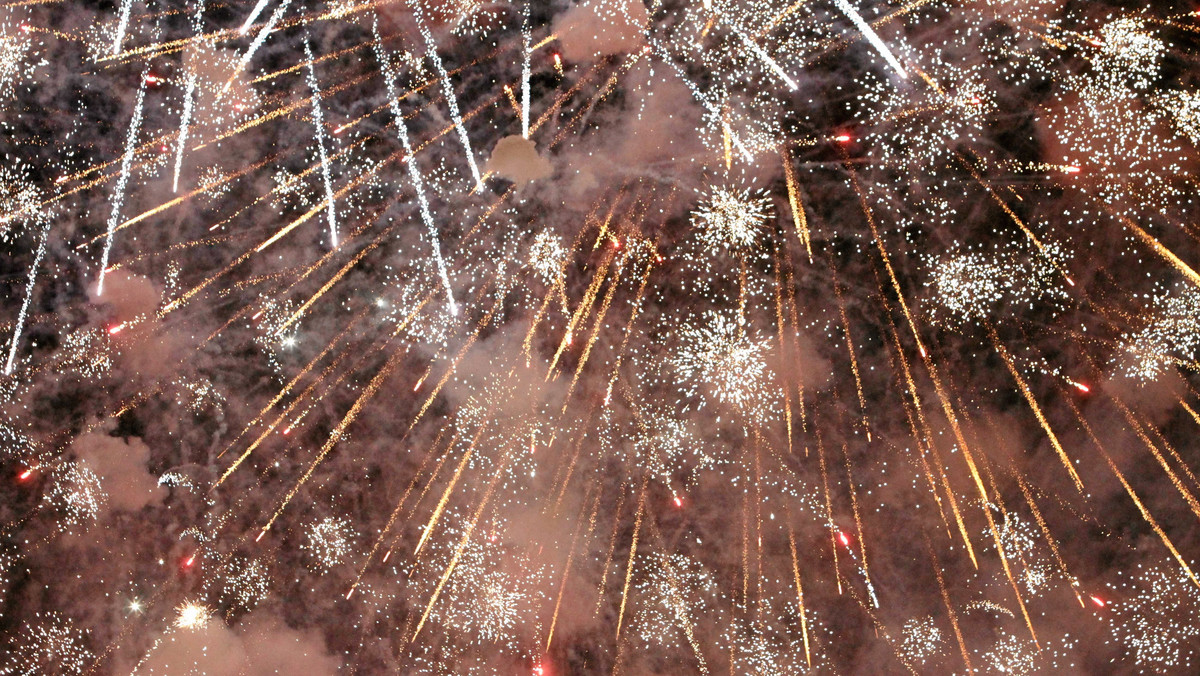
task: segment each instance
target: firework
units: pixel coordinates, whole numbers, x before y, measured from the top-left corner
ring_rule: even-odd
[[[13,3],[0,18],[0,93],[6,160],[0,168],[0,238],[9,260],[0,407],[2,589],[6,596],[3,673],[103,673],[225,641],[258,665],[256,628],[277,612],[343,670],[358,673],[557,673],[1066,672],[1090,663],[1107,633],[1114,670],[1190,671],[1200,613],[1184,531],[1200,510],[1194,471],[1200,274],[1194,269],[1200,97],[1194,89],[1195,17],[1177,9],[1039,0],[870,0],[520,1],[247,3],[231,11],[205,2],[89,7],[66,1]],[[89,442],[111,443],[125,462],[111,468],[89,454]],[[474,148],[492,149],[484,174]],[[198,658],[169,656],[177,670]]]
[[[751,248],[759,241],[770,213],[769,201],[761,195],[753,195],[747,191],[739,191],[723,188],[714,188],[700,209],[693,213],[693,217],[702,239],[715,250],[723,249],[742,250]]]

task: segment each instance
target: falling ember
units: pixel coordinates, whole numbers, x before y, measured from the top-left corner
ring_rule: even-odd
[[[841,134],[834,137],[834,140],[840,143],[846,143],[851,142],[852,138],[849,134]]]
[[[33,471],[32,469],[26,469],[18,475],[19,480],[23,481],[27,479],[32,475]]]
[[[1098,607],[1105,607],[1106,605],[1104,600],[1096,596],[1092,595],[1090,598],[1094,604]]]
[[[120,333],[126,326],[126,322],[121,323],[113,326],[108,329],[108,334],[113,335]]]
[[[677,508],[682,507],[682,500],[679,496],[674,496],[673,500],[674,503]]]
[[[849,547],[850,543],[850,539],[848,535],[844,532],[839,532],[838,535],[839,540],[843,546]]]

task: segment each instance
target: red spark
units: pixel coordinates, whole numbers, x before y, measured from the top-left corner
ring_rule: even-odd
[[[851,141],[852,137],[847,134],[841,134],[833,138],[834,140],[840,143],[847,143]]]
[[[1077,174],[1081,172],[1081,167],[1074,165],[1070,165],[1065,168],[1065,172],[1068,174]]]
[[[676,507],[682,507],[682,500],[679,496],[675,496],[673,500]]]
[[[183,564],[185,568],[189,568],[193,566],[195,558],[195,555],[193,555],[185,560]]]
[[[1072,385],[1085,394],[1090,392],[1090,388],[1084,384],[1076,382],[1072,382]]]
[[[124,329],[127,324],[123,322],[119,324],[114,326],[113,326],[108,329],[108,333],[111,335],[115,335]]]
[[[1089,598],[1099,607],[1105,607],[1106,603],[1105,601],[1096,596],[1093,595]]]
[[[843,532],[839,532],[838,536],[840,541],[844,546],[848,547],[850,544],[850,538]]]
[[[31,468],[21,472],[18,476],[19,480],[23,481],[29,478],[32,475],[33,471]]]

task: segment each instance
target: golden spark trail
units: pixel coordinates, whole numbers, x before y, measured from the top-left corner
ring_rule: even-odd
[[[266,240],[255,249],[256,253],[262,251],[311,218],[324,210],[337,199],[341,199],[349,192],[366,181],[404,153],[400,150],[372,166],[332,195],[330,199],[324,200],[304,214],[285,226],[274,235]]]
[[[930,464],[926,456],[925,444],[922,433],[918,428],[912,404],[901,396],[901,400],[912,438],[917,447],[916,452],[928,484],[930,492],[936,503],[948,537],[952,537],[951,530]],[[903,367],[903,372],[915,404],[920,406],[919,395],[915,395],[915,387],[912,383],[907,360],[904,356],[895,325],[889,312],[889,331]],[[950,497],[952,503],[954,499],[939,458],[935,458],[938,462],[938,468]],[[956,505],[954,503],[954,513],[964,536],[966,532]],[[889,354],[889,360],[894,371],[895,363]],[[926,425],[922,419],[922,426]]]
[[[567,324],[564,336],[547,371],[545,380],[549,381],[562,354],[572,341],[574,329],[578,322],[582,320],[589,311],[597,296],[601,285],[607,276],[608,269],[612,262],[614,257],[607,254],[593,277],[592,281],[578,307]]]
[[[1044,538],[1049,545],[1053,555],[1064,577],[1069,580],[1075,579],[1069,573],[1064,559],[1063,559],[1056,540],[1052,535],[1044,519],[1040,510],[1037,506],[1028,485],[1020,474],[1014,470],[1013,475],[1016,478],[1025,500],[1041,530]],[[1072,584],[1071,589],[1081,607],[1086,607],[1076,585]]]
[[[650,472],[644,472],[638,502],[625,578],[617,624],[615,638],[619,641],[628,594],[628,590],[632,576],[636,552],[644,511],[645,496]]]
[[[926,538],[925,543],[931,558],[933,568],[937,578],[942,598],[945,606],[962,656],[966,667],[966,673],[974,673],[969,656],[958,621],[957,616],[951,603],[941,570],[940,564],[930,542]]]
[[[850,357],[851,367],[855,382],[857,395],[860,406],[861,419],[868,443],[872,441],[872,436],[869,421],[866,412],[867,408],[865,402],[857,358],[855,353],[848,319],[846,313],[840,285],[835,267],[832,260],[828,260],[828,264],[833,281],[833,285],[842,323],[846,347]]]
[[[579,377],[589,358],[592,350],[602,328],[603,321],[610,307],[614,294],[620,283],[620,273],[619,269],[609,282],[609,288],[593,321],[592,331],[578,362],[575,372],[564,399],[561,414],[565,414],[571,397],[577,384]],[[643,278],[642,288],[645,283]]]
[[[811,661],[810,644],[807,623],[807,615],[804,602],[802,585],[793,530],[791,524],[790,508],[787,509],[788,521],[787,525],[794,580],[796,587],[806,661],[810,669],[812,665]]]
[[[292,498],[308,480],[318,466],[342,437],[350,424],[355,420],[365,404],[374,396],[385,380],[399,364],[406,351],[396,350],[375,375],[359,397],[335,428],[313,461],[297,483],[289,491],[269,521],[262,527],[262,531],[267,531],[281,514]]]
[[[230,182],[277,160],[280,156],[276,154],[268,157],[262,161],[239,170],[231,174],[222,176],[184,195],[179,196],[127,220],[115,227],[114,233],[180,204],[202,193]],[[79,249],[99,240],[102,236],[98,235],[75,247]]]
[[[214,137],[208,141],[193,147],[193,151],[202,149],[210,145],[224,140],[264,123],[289,114],[299,109],[311,107],[311,97],[306,97],[293,101],[285,106],[278,108],[253,119],[229,131]],[[323,95],[330,96],[367,81],[374,77],[375,73],[370,73],[336,84],[324,90]]]
[[[336,370],[348,353],[343,353],[324,369],[308,387],[278,415],[275,419],[225,471],[222,475],[213,485],[214,489],[222,484],[258,447],[262,442],[266,440],[294,409],[307,399],[310,394],[325,381],[328,376]],[[334,385],[341,382],[348,374],[349,370],[336,380]],[[218,457],[222,456],[234,446],[230,444]],[[359,364],[368,355],[360,356]]]
[[[852,511],[855,521],[859,548],[862,561],[863,576],[875,606],[878,607],[878,602],[875,596],[870,576],[865,548],[865,535],[856,497],[856,491],[854,486],[851,463],[847,446],[844,443],[842,447],[847,476],[847,485],[851,500]]]
[[[1040,644],[1015,578],[1012,573],[1001,539],[990,510],[987,506],[991,501],[970,449],[967,444],[957,417],[931,359],[927,355],[925,363],[939,399],[964,459],[967,464],[981,499],[983,512],[988,524],[1000,561],[1011,586],[1034,644],[1040,648]]]
[[[369,253],[375,249],[381,242],[383,237],[391,232],[392,227],[388,227],[376,240],[365,247],[348,262],[299,308],[275,330],[277,334],[281,334],[296,321],[323,295],[341,279]]]
[[[1081,425],[1106,462],[1110,469],[1122,485],[1147,523],[1149,524],[1195,585],[1200,588],[1200,581],[1157,521],[1143,504],[1134,490],[1106,450],[1104,446],[1096,435],[1081,411],[1069,396],[1064,396],[1064,400],[1068,403]]]
[[[358,322],[366,316],[366,311],[358,315],[350,321],[340,334],[336,336],[311,360],[303,367],[298,372],[247,425],[243,426],[242,430],[234,440],[217,456],[218,460],[241,439],[249,429],[257,425],[273,407],[287,395],[309,371],[327,355],[347,335]],[[249,311],[250,305],[243,309],[243,313]],[[208,339],[214,338],[215,334]]]
[[[1188,412],[1198,425],[1200,425],[1200,414],[1199,414],[1181,398],[1179,402],[1184,409]]]
[[[587,494],[583,499],[573,536],[559,589],[559,591],[543,651],[548,652],[551,645],[562,600],[565,594],[567,580],[571,570],[578,540],[579,534],[583,524],[583,515],[587,505]],[[599,506],[602,490],[596,492],[593,502],[592,517],[589,521],[589,526],[586,537],[590,536],[595,523],[595,513]]]
[[[859,197],[861,207],[868,223],[873,238],[889,276],[893,290],[897,296],[901,308],[918,347],[920,353],[923,358],[927,358],[927,352],[918,333],[905,299],[895,272],[891,264],[889,255],[884,247],[882,239],[879,235],[871,209],[861,188],[857,174],[853,169],[847,167],[851,177],[853,187]]]
[[[501,460],[479,504],[465,529],[454,554],[436,588],[411,638],[410,643],[417,638],[442,590],[452,574],[474,530],[483,511],[489,502],[500,477],[507,467],[510,454],[506,452],[502,456]]]
[[[839,595],[842,595],[842,579],[838,562],[836,528],[832,514],[832,501],[830,493],[828,477],[824,454],[823,440],[818,432],[817,439],[817,445],[819,462],[825,499],[825,515],[830,538],[835,574]]]
[[[1010,373],[1013,377],[1032,411],[1049,438],[1054,449],[1073,480],[1078,490],[1082,493],[1083,487],[1081,480],[1041,410],[1027,384],[1014,365],[1006,349],[1001,345],[994,328],[989,325],[989,332],[994,346]]]
[[[571,461],[566,469],[564,477],[552,512],[557,515],[558,511],[565,496],[567,488],[572,477],[582,450],[582,445],[585,439],[585,434],[581,433],[578,436],[574,445],[574,452]],[[585,423],[589,425],[591,424],[599,407],[594,404],[589,411],[585,419]]]
[[[811,265],[812,262],[812,254],[810,237],[807,224],[807,219],[801,195],[795,178],[790,156],[785,146],[781,146],[780,151],[784,168],[789,201],[793,216],[793,221],[798,234],[805,247]]]
[[[416,478],[423,474],[429,461],[437,454],[434,453],[447,427],[443,427],[435,438],[431,445],[430,450],[398,501],[383,529],[379,530],[379,535],[375,540],[374,544],[360,567],[354,582],[347,594],[347,599],[351,596],[359,584],[363,575],[397,520],[404,504],[418,482]],[[439,464],[446,459],[447,455],[442,455]]]
[[[626,496],[625,485],[623,484],[619,489],[617,506],[613,518],[613,528],[610,537],[610,542],[600,577],[597,600],[593,612],[594,617],[599,612],[607,587],[608,571],[614,556],[617,536],[621,520],[620,520]]]
[[[630,316],[626,324],[621,344],[618,348],[611,376],[608,383],[604,400],[605,406],[609,402],[613,388],[618,378],[628,340],[631,334],[634,323],[640,312],[645,290],[652,266],[648,264],[645,270],[632,306]]]
[[[956,153],[961,164],[971,173],[973,177],[988,193],[992,198],[1038,249],[1064,277],[1070,286],[1076,285],[1073,280],[1056,258],[1049,254],[1042,243],[1023,221],[1008,205],[968,160],[960,154]]]
[[[789,316],[793,329],[791,338],[794,354],[799,355],[799,326],[797,306],[795,300],[795,289],[793,273],[794,267],[789,248],[784,245],[783,249],[787,265],[785,277],[787,284],[787,303]],[[804,395],[804,384],[802,378],[796,378],[797,398],[801,423],[801,431],[806,435],[805,452],[806,458],[809,451],[807,441],[807,414]],[[787,407],[790,409],[790,402]]]
[[[499,294],[497,299],[481,320],[472,334],[460,350],[449,368],[445,372],[420,409],[407,430],[411,431],[431,405],[456,369],[458,365],[477,340],[480,332],[491,320],[493,316],[500,308],[503,302],[503,296]]]
[[[405,516],[406,520],[413,518],[425,497],[434,486],[435,481],[451,456],[450,451],[461,437],[462,430],[457,428],[446,446],[445,451],[439,454],[439,458],[429,475],[422,488]],[[437,448],[435,444],[431,449],[431,454],[437,452]]]
[[[1130,424],[1132,429],[1163,469],[1172,483],[1188,504],[1193,513],[1200,519],[1200,504],[1175,473],[1152,441],[1146,434],[1136,419],[1120,400],[1110,394],[1110,399],[1121,409],[1126,419]]]
[[[484,417],[485,423],[480,426],[456,468],[436,507],[431,515],[422,532],[413,554],[415,560],[440,518],[461,475],[473,454],[476,444],[488,427],[486,420],[490,416],[493,406]]]

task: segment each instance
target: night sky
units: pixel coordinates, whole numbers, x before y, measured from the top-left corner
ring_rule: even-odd
[[[2,4],[0,38],[0,674],[272,674],[1192,674],[1200,667],[1200,324],[1200,7],[1190,3],[1050,0],[369,0],[102,0],[26,0]]]

